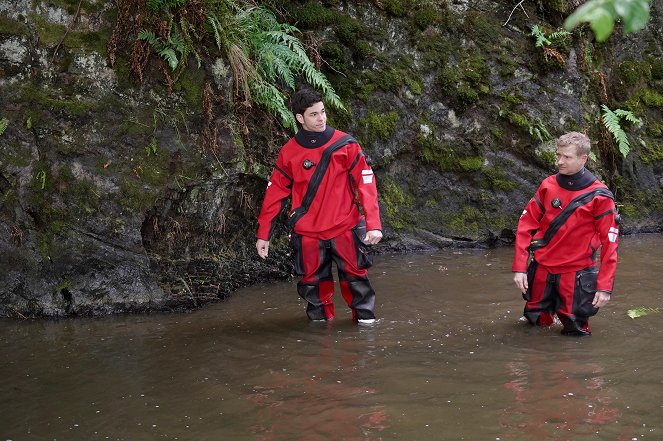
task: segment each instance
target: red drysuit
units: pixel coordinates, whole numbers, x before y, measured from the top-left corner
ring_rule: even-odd
[[[528,272],[528,290],[523,295],[526,301],[525,316],[532,324],[547,325],[552,323],[553,314],[557,313],[565,328],[565,333],[589,334],[588,317],[595,314],[598,310],[591,305],[596,290],[611,292],[617,263],[618,232],[618,219],[613,197],[609,190],[587,170],[583,170],[574,176],[554,175],[545,179],[525,208],[518,224],[512,272]],[[601,245],[601,265],[597,268],[597,253]],[[533,260],[528,268],[529,253],[533,253]]]
[[[362,243],[366,230],[380,230],[381,226],[374,174],[357,142],[352,140],[332,154],[329,163],[306,213],[296,222],[291,240],[295,253],[295,272],[303,276],[298,285],[298,293],[308,302],[307,313],[312,320],[332,319],[334,315],[332,298],[334,287],[331,266],[332,261],[336,261],[343,296],[352,310],[354,319],[375,319],[373,310],[375,294],[368,280],[367,269],[370,265],[369,248]],[[320,163],[324,150],[344,135],[344,133],[328,126],[319,145],[303,145],[302,131],[284,145],[279,153],[276,164],[269,181],[258,222],[257,238],[268,241],[273,230],[273,222],[289,196],[292,200],[291,211],[301,205],[315,171]],[[365,217],[365,226],[362,232],[352,230],[357,226],[364,227],[363,218],[356,203],[357,198],[363,208]]]

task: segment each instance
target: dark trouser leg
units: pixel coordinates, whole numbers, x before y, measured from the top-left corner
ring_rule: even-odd
[[[320,241],[314,238],[303,236],[301,242],[301,252],[304,274],[297,286],[298,292],[301,297],[307,301],[307,307],[306,311],[308,316],[311,320],[330,320],[334,318],[334,306],[332,298],[334,291],[334,286],[333,277],[331,273],[331,245],[330,241]]]
[[[312,320],[329,320],[334,318],[334,306],[331,299],[333,294],[333,280],[332,282],[331,295],[325,286],[331,282],[321,282],[317,284],[307,284],[299,282],[297,286],[298,292],[301,297],[307,301],[307,306],[306,310],[308,317]]]
[[[375,292],[372,287],[368,278],[368,270],[365,268],[360,268],[358,264],[362,259],[357,253],[361,252],[356,245],[352,231],[349,230],[333,239],[333,257],[338,269],[342,296],[353,312],[353,320],[366,320],[375,319],[374,309],[375,305]]]
[[[353,320],[375,319],[374,311],[375,301],[375,293],[368,279],[363,280],[357,279],[358,280],[341,281],[341,292],[347,304],[352,310],[353,316]]]
[[[596,281],[599,270],[595,267],[590,267],[576,272],[560,274],[559,292],[561,301],[557,311],[557,314],[564,327],[562,333],[566,335],[574,335],[578,336],[591,335],[588,323],[589,317],[596,314],[599,310],[591,305],[593,299],[596,291]]]
[[[543,326],[548,326],[552,324],[557,301],[556,276],[548,272],[546,268],[533,261],[528,269],[528,291],[522,295],[526,301],[524,312],[524,316],[532,325]]]

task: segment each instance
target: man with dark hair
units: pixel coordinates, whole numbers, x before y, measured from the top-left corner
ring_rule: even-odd
[[[324,105],[320,93],[304,88],[295,94],[290,105],[301,128],[281,149],[267,187],[258,223],[256,248],[260,257],[264,259],[268,256],[270,238],[274,221],[289,196],[292,202],[289,223],[293,229],[291,239],[294,252],[294,272],[302,277],[297,286],[299,295],[307,301],[307,315],[312,320],[330,320],[334,318],[332,261],[336,263],[342,296],[352,311],[354,321],[364,324],[374,322],[375,293],[368,279],[367,270],[372,264],[369,246],[379,243],[382,237],[376,185],[372,169],[368,164],[360,146],[352,137],[327,125]],[[360,203],[364,216],[359,210]]]
[[[514,281],[526,300],[524,315],[532,325],[547,326],[553,323],[554,313],[558,316],[563,326],[562,333],[566,335],[591,335],[587,320],[610,300],[617,262],[618,224],[619,217],[616,211],[613,194],[585,168],[591,146],[589,138],[581,133],[571,131],[556,140],[558,173],[545,179],[525,208],[518,224],[513,265]],[[601,262],[600,267],[596,258],[601,246]],[[533,257],[528,267],[529,255]]]

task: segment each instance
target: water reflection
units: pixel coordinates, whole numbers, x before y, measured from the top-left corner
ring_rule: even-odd
[[[548,354],[538,354],[521,361],[510,362],[506,364],[507,375],[511,379],[504,386],[513,393],[514,400],[513,405],[506,408],[500,423],[504,428],[503,439],[536,440],[567,440],[601,433],[604,426],[617,422],[623,414],[615,404],[616,398],[615,393],[609,386],[604,374],[604,368],[598,363],[579,363],[570,359],[556,360]]]

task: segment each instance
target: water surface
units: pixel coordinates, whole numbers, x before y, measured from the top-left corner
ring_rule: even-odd
[[[561,337],[559,325],[544,329],[532,328],[520,320],[523,302],[510,277],[512,249],[463,250],[399,256],[378,256],[370,275],[378,296],[377,312],[381,320],[374,326],[352,325],[349,312],[337,294],[337,319],[330,323],[309,323],[292,281],[261,285],[238,291],[230,300],[187,314],[161,314],[52,321],[0,321],[0,440],[308,440],[663,440],[663,312],[631,320],[625,312],[637,306],[663,307],[660,273],[663,266],[663,237],[657,236],[622,237],[614,299],[590,321],[593,336],[587,338]]]

